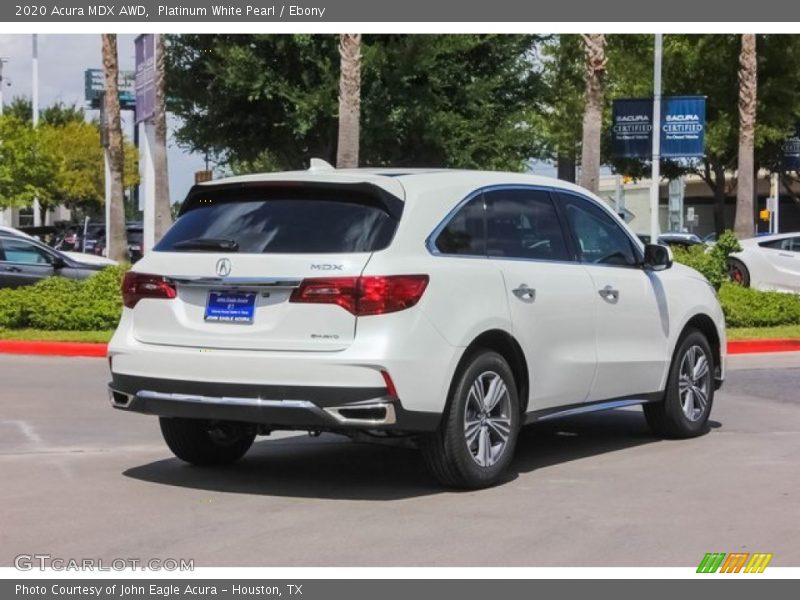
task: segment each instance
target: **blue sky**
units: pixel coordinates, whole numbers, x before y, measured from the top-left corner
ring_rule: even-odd
[[[67,104],[84,105],[84,71],[89,68],[101,68],[101,41],[99,35],[39,35],[39,86],[40,108],[60,101]],[[3,91],[6,104],[15,96],[31,97],[32,79],[31,68],[32,44],[31,35],[0,35],[0,55],[9,61],[4,67],[4,78]],[[192,184],[195,170],[204,168],[203,157],[189,153],[179,147],[170,138],[168,155],[170,178],[170,195],[173,201],[182,199]],[[118,50],[121,70],[132,70],[134,66],[134,35],[120,35],[118,39]],[[132,137],[132,117],[128,116],[124,124],[126,135]]]

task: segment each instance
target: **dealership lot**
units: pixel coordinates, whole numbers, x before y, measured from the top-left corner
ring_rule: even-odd
[[[229,468],[202,470],[184,465],[163,445],[155,418],[117,413],[106,400],[107,363],[100,359],[0,356],[0,504],[4,521],[0,531],[0,566],[10,566],[17,554],[47,553],[60,558],[193,558],[197,566],[363,566],[694,566],[706,552],[772,552],[774,566],[800,565],[800,479],[797,475],[800,452],[800,353],[732,356],[728,381],[717,396],[708,435],[688,441],[660,441],[648,434],[640,409],[585,415],[524,430],[507,483],[489,490],[459,493],[440,490],[427,473],[417,452],[401,448],[354,444],[337,436],[286,435],[259,439],[245,459]]]

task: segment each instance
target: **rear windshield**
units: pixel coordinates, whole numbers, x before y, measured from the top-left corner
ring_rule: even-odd
[[[217,252],[230,249],[242,253],[352,253],[377,251],[386,248],[393,237],[397,222],[380,206],[337,198],[250,198],[228,200],[214,197],[205,203],[201,201],[181,216],[155,247],[157,251]]]

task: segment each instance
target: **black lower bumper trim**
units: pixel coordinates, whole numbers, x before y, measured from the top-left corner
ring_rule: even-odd
[[[405,410],[399,400],[389,397],[385,388],[324,388],[308,386],[263,386],[194,382],[147,378],[114,374],[109,386],[113,406],[117,409],[165,417],[234,421],[259,424],[276,429],[327,430],[377,429],[410,432],[431,432],[438,427],[441,417],[438,413]],[[373,423],[368,420],[375,416],[375,410],[366,408],[377,404],[390,405],[394,416],[393,423]],[[349,419],[345,423],[324,409],[345,408],[344,416],[357,414],[360,406],[366,420]],[[257,390],[268,391],[270,395],[252,393]],[[373,393],[367,398],[366,389]],[[307,392],[306,397],[301,397],[301,392]],[[287,392],[277,396],[278,391]],[[340,401],[334,403],[334,397]]]

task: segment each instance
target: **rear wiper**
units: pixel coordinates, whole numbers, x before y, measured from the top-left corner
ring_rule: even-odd
[[[239,250],[239,245],[235,240],[220,238],[207,238],[201,237],[181,241],[174,244],[172,249],[179,250],[221,250],[229,252],[235,252]]]

